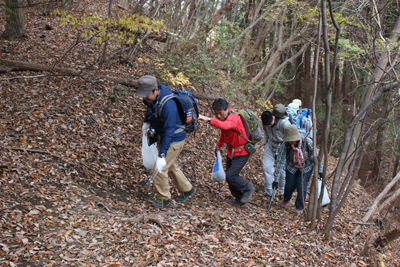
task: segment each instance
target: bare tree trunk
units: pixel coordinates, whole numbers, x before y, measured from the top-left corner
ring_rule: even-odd
[[[5,0],[6,10],[6,20],[5,29],[2,36],[6,39],[9,40],[13,40],[16,38],[20,37],[25,34],[26,30],[24,23],[23,10],[20,6],[20,5],[22,1],[20,0]]]
[[[311,94],[312,90],[311,77],[311,67],[312,69],[311,62],[311,46],[310,46],[306,49],[305,53],[304,62],[304,90],[303,95],[305,96],[302,100],[302,105],[305,107],[310,107],[312,102],[312,98]],[[311,95],[308,98],[307,95]]]
[[[312,181],[312,189],[310,193],[311,195],[309,203],[309,211],[307,215],[311,222],[310,229],[315,229],[316,226],[315,223],[317,217],[317,213],[318,207],[317,208],[318,200],[318,190],[317,175],[315,170],[314,175]],[[312,103],[312,110],[315,110],[316,106],[316,99],[318,88],[318,74],[319,70],[318,66],[321,43],[321,32],[322,26],[321,15],[319,18],[318,33],[318,37],[317,46],[315,51],[314,62],[314,82],[313,87],[314,87]],[[316,139],[313,143],[313,150],[314,166],[319,166],[318,165],[318,160],[316,156]],[[312,114],[313,125],[316,125],[316,115],[314,111]],[[313,136],[316,136],[316,127],[311,128],[313,132]],[[313,168],[319,168],[315,167]]]
[[[336,72],[334,84],[333,89],[333,102],[337,103],[340,98],[340,81],[339,66],[336,66]]]
[[[217,11],[211,19],[209,23],[206,24],[204,29],[207,34],[215,25],[216,25],[223,15],[233,9],[233,7],[237,4],[238,0],[227,0],[225,4]]]
[[[379,131],[376,140],[375,145],[375,149],[374,166],[373,170],[371,174],[371,181],[374,180],[375,180],[375,184],[378,184],[379,176],[380,172],[381,158],[382,140],[382,135],[381,131]]]
[[[100,63],[105,63],[106,61],[107,55],[107,51],[108,41],[107,39],[104,43],[104,47],[100,61]],[[108,14],[108,18],[111,19],[111,14],[112,0],[109,0],[109,7]],[[108,25],[107,24],[106,36],[108,35],[109,29]]]
[[[249,0],[248,3],[245,15],[244,16],[243,22],[245,26],[248,22],[248,19],[250,12],[252,4],[253,3],[252,0]]]
[[[368,163],[368,157],[365,153],[364,155],[361,164],[359,174],[358,173],[358,177],[360,180],[360,184],[364,186],[366,181],[367,181],[367,177]]]
[[[377,89],[376,89],[381,83],[383,78],[387,77],[386,69],[387,69],[390,57],[390,53],[387,51],[382,51],[380,55],[378,53],[377,57],[379,60],[372,73],[366,87],[365,93],[362,98],[363,107],[372,97]],[[389,47],[399,41],[400,35],[400,17],[398,17],[395,25],[391,33],[389,38],[384,41],[388,44],[384,47]],[[351,144],[349,151],[350,153],[355,150],[355,141],[361,134],[361,122],[359,122],[355,128],[353,134],[353,141]]]
[[[396,158],[393,168],[393,172],[392,177],[394,178],[396,175],[398,169],[400,158],[399,154],[398,156],[397,154]]]
[[[298,57],[295,62],[296,62],[295,65],[296,66],[295,73],[294,91],[293,92],[294,98],[300,98],[302,89],[301,91],[302,84],[304,84],[303,79],[303,73],[304,75],[303,68],[303,57]]]

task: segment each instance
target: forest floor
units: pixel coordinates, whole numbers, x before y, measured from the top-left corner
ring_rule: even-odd
[[[207,266],[377,266],[399,266],[400,253],[398,241],[378,251],[372,250],[372,257],[365,257],[362,253],[369,232],[372,240],[399,224],[391,214],[386,214],[383,225],[365,225],[359,223],[373,200],[357,182],[345,206],[337,217],[329,236],[321,234],[329,212],[329,207],[323,207],[315,232],[310,230],[310,222],[294,213],[294,200],[284,209],[280,207],[278,195],[274,200],[271,211],[267,213],[269,198],[256,192],[251,202],[243,208],[228,205],[225,201],[230,195],[227,185],[214,183],[210,177],[214,159],[211,150],[218,139],[219,131],[201,122],[195,135],[188,135],[185,147],[179,158],[179,165],[197,190],[197,194],[183,204],[173,201],[170,207],[161,210],[151,207],[155,192],[148,182],[151,172],[143,167],[141,156],[141,129],[145,108],[140,98],[134,97],[135,89],[106,82],[94,83],[88,78],[61,76],[31,78],[45,73],[25,72],[2,72],[0,84],[0,200],[0,265],[5,266]],[[0,46],[1,59],[15,60],[80,69],[98,55],[88,44],[82,43],[66,54],[75,41],[75,31],[56,24],[59,18],[41,14],[37,8],[26,10],[25,16],[28,34],[14,41],[1,41]],[[144,74],[151,74],[143,61],[132,60],[129,65],[111,62],[100,67],[96,64],[85,71],[94,75],[101,74],[135,80]],[[253,183],[258,191],[263,189],[262,156],[263,148],[258,144],[258,150],[250,159],[242,173],[245,178]],[[95,11],[93,5],[79,0],[74,15]],[[210,115],[210,101],[198,100],[202,114]],[[140,58],[146,58],[152,50],[147,46]],[[353,229],[361,224],[361,232],[354,236]],[[328,167],[331,171],[335,165],[334,158]],[[179,193],[171,186],[173,198]],[[0,17],[0,25],[4,25],[4,17]],[[103,6],[107,5],[107,1],[99,1]],[[46,24],[53,29],[46,31]]]

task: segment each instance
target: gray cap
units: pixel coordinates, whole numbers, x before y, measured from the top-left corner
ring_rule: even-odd
[[[157,88],[158,84],[156,79],[154,76],[148,75],[147,75],[140,77],[138,80],[138,90],[135,95],[136,96],[141,97],[145,97],[149,96],[152,91]]]
[[[272,111],[273,115],[279,118],[286,118],[287,116],[286,109],[284,105],[282,104],[276,104],[273,109]]]

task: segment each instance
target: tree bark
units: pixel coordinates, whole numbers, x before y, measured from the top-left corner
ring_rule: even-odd
[[[304,75],[303,77],[303,57],[298,57],[295,62],[295,68],[296,66],[295,73],[296,73],[295,76],[294,89],[293,94],[295,97],[296,98],[300,98],[302,90],[302,84],[304,84],[303,79]]]
[[[3,38],[7,39],[8,40],[15,40],[13,39],[23,36],[26,31],[26,29],[24,23],[23,10],[20,6],[22,1],[20,0],[5,0],[6,10],[6,20],[5,29],[3,33]]]
[[[225,4],[217,11],[211,19],[209,23],[207,23],[204,30],[207,33],[212,29],[214,25],[216,25],[223,15],[233,9],[233,7],[237,4],[238,0],[227,0]]]
[[[311,46],[310,46],[306,49],[305,53],[304,62],[304,96],[305,96],[302,100],[302,105],[305,107],[310,107],[312,102],[312,96],[311,91],[312,93],[311,73],[311,67],[312,69],[311,62]],[[308,94],[311,97],[307,97]]]
[[[6,60],[0,59],[0,72],[17,71],[41,71],[55,73],[55,72],[69,75],[74,76],[81,76],[86,75],[81,70],[77,70],[73,69],[56,67],[52,68],[49,66],[27,62],[21,61],[16,61]],[[137,81],[129,79],[122,78],[104,75],[94,75],[100,79],[106,79],[113,82],[124,85],[132,87],[138,87]],[[216,95],[212,95],[201,93],[195,92],[191,92],[194,97],[198,99],[210,100],[214,100],[221,96]]]
[[[368,161],[368,157],[365,153],[364,155],[361,163],[360,170],[358,176],[361,182],[359,183],[364,186],[367,179]]]
[[[375,149],[374,166],[373,170],[371,174],[371,181],[374,180],[376,181],[376,185],[378,186],[379,175],[380,173],[381,157],[382,139],[382,135],[381,131],[379,131],[376,140],[375,145]]]

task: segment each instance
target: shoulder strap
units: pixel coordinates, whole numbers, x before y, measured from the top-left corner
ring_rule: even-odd
[[[230,129],[228,130],[232,131],[236,133],[243,138],[248,142],[252,142],[250,140],[245,137],[237,131],[235,130]]]
[[[161,98],[157,106],[156,105],[156,110],[155,115],[156,119],[158,119],[162,120],[161,113],[163,106],[167,101],[171,99],[176,98],[176,96],[172,93],[173,94],[169,94]]]

